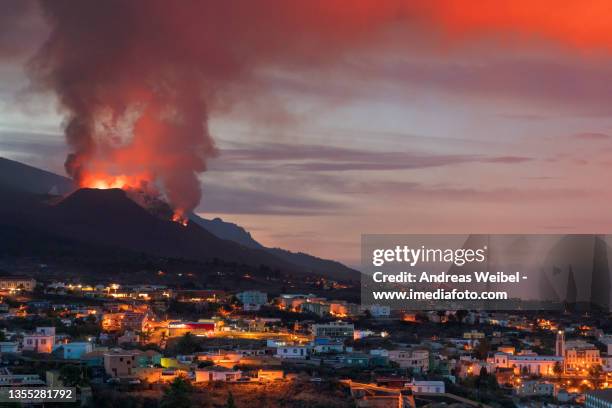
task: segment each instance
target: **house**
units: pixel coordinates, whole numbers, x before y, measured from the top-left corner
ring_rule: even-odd
[[[55,343],[55,327],[37,327],[35,333],[29,334],[24,335],[23,340],[22,346],[22,350],[27,351],[31,351],[39,353],[50,353],[53,351]]]
[[[554,384],[542,381],[529,380],[527,381],[522,381],[520,385],[514,388],[513,390],[516,395],[520,397],[527,396],[553,396],[554,394],[555,388]]]
[[[388,353],[388,359],[398,364],[402,368],[408,368],[418,372],[425,372],[429,371],[429,366],[430,354],[428,350],[420,349],[402,349],[398,350],[390,350]]]
[[[412,381],[414,382],[407,383],[406,387],[412,390],[413,393],[428,394],[441,394],[445,393],[445,385],[443,381]]]
[[[343,301],[330,301],[330,314],[340,317],[352,316],[356,316],[360,314],[360,306],[354,303]]]
[[[241,292],[236,294],[236,298],[244,305],[249,305],[258,306],[265,305],[268,301],[266,293],[260,291],[253,290]]]
[[[0,353],[16,353],[19,351],[18,348],[19,344],[16,342],[0,342]]]
[[[115,378],[123,378],[132,377],[134,374],[134,369],[136,366],[136,357],[134,353],[122,350],[112,350],[104,354],[104,366],[106,374]]]
[[[286,346],[277,348],[276,355],[277,358],[286,359],[304,359],[308,358],[310,349],[306,346]]]
[[[314,324],[311,327],[311,331],[315,337],[343,338],[353,338],[355,329],[354,324],[340,321],[335,321],[337,322]]]
[[[318,299],[316,295],[312,294],[281,294],[280,297],[276,298],[276,302],[280,308],[291,310],[297,310],[302,303],[309,301],[315,301],[315,299]]]
[[[217,329],[217,324],[215,320],[203,319],[196,322],[191,322],[173,321],[168,323],[168,337],[174,337],[181,336],[187,333],[190,333],[196,335],[205,335],[209,334],[213,332]]]
[[[367,310],[368,310],[371,316],[375,318],[386,318],[390,317],[391,313],[391,311],[390,306],[386,305],[373,304],[373,305],[368,306]]]
[[[369,366],[370,359],[368,355],[357,353],[351,353],[349,354],[341,355],[338,360],[344,365],[350,367],[357,367],[364,368]]]
[[[284,379],[284,371],[282,370],[260,369],[259,369],[257,373],[257,377],[259,381],[271,381],[280,380]]]
[[[3,387],[32,386],[44,386],[45,382],[41,379],[39,375],[35,374],[13,374],[7,367],[2,367],[0,370],[0,387],[5,388]]]
[[[315,338],[313,351],[316,353],[340,353],[344,351],[344,345],[342,341],[332,339],[328,338]]]
[[[36,285],[36,280],[32,278],[21,276],[2,276],[0,279],[0,290],[17,291],[25,291],[29,292],[33,291]]]
[[[312,313],[317,315],[321,317],[324,317],[330,314],[330,305],[325,302],[305,302],[300,305],[300,309],[302,313]]]
[[[594,345],[581,340],[576,340],[572,341],[568,341],[563,345],[563,349],[566,369],[571,370],[579,370],[586,366],[593,366],[601,364],[601,361],[599,349]]]
[[[541,356],[533,354],[531,355],[512,355],[497,352],[488,361],[494,368],[513,368],[516,374],[519,374],[525,372],[531,374],[546,376],[550,376],[554,375],[556,367],[562,367],[564,358],[560,356]]]
[[[121,322],[121,328],[124,330],[138,331],[141,332],[146,331],[148,326],[148,315],[145,313],[129,312],[123,313],[123,318]]]
[[[81,359],[82,356],[93,351],[93,345],[89,342],[72,342],[63,345],[63,358],[72,360]]]
[[[195,370],[195,382],[208,382],[217,381],[230,382],[235,381],[242,377],[242,372],[239,370],[235,370],[223,367],[216,366],[212,366],[204,369],[199,369]]]

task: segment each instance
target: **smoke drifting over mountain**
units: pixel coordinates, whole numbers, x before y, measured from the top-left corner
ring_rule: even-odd
[[[440,29],[450,38],[461,38],[501,31],[552,38],[574,46],[608,44],[607,21],[599,21],[588,28],[573,16],[582,16],[580,2],[568,3],[560,11],[552,1],[535,5],[531,2],[483,2],[468,11],[463,1],[431,2],[314,0],[310,1],[250,0],[210,1],[114,0],[96,1],[42,0],[41,5],[51,28],[51,35],[29,64],[34,83],[57,92],[65,117],[65,133],[72,152],[66,160],[66,169],[79,185],[93,187],[132,187],[163,194],[181,216],[197,207],[201,196],[199,174],[206,170],[206,160],[217,153],[207,120],[222,99],[241,88],[233,85],[247,83],[258,67],[277,67],[303,69],[339,59],[356,48],[376,43],[378,33],[406,25],[417,27],[427,24]],[[603,3],[598,6],[605,16],[606,7]],[[230,100],[243,97],[233,93]],[[550,9],[558,11],[551,18]]]
[[[31,73],[37,83],[55,90],[66,116],[65,134],[72,151],[65,163],[68,174],[84,187],[129,187],[161,192],[179,213],[188,213],[198,204],[201,194],[198,174],[206,170],[206,160],[217,153],[208,127],[207,119],[217,100],[218,94],[236,82],[247,81],[252,70],[260,64],[314,63],[331,57],[387,20],[389,15],[377,15],[373,6],[357,5],[346,14],[341,2],[307,2],[300,4],[282,1],[232,1],[224,2],[136,0],[130,1],[53,1],[41,2],[46,17],[52,26],[51,36],[30,63]]]

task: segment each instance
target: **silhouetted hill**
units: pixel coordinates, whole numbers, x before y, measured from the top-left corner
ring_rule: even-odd
[[[233,241],[247,247],[255,249],[261,249],[265,247],[252,238],[250,233],[240,226],[230,222],[225,221],[218,217],[211,220],[203,218],[194,214],[189,219],[201,226],[219,238]]]
[[[243,227],[217,218],[210,220],[192,214],[190,224],[185,227],[154,215],[129,198],[123,190],[111,190],[83,189],[74,192],[63,199],[54,195],[63,195],[73,189],[72,182],[67,178],[7,159],[0,158],[0,221],[0,225],[17,225],[26,233],[30,227],[46,234],[84,242],[112,246],[164,256],[176,257],[201,261],[214,258],[256,266],[261,265],[302,273],[307,272],[338,279],[354,279],[359,273],[337,262],[323,259],[303,253],[296,253],[277,248],[266,248],[254,239]]]
[[[302,272],[299,268],[259,250],[250,249],[230,241],[220,239],[193,222],[185,227],[177,223],[157,218],[128,198],[125,192],[119,189],[100,190],[96,189],[79,189],[57,204],[49,207],[47,220],[56,232],[64,236],[89,242],[93,242],[168,256],[205,261],[217,258],[255,266],[262,264],[296,272]]]
[[[192,215],[191,220],[196,223],[202,226],[210,232],[220,238],[233,241],[250,248],[257,249],[262,249],[272,254],[277,257],[300,267],[309,272],[319,274],[340,280],[357,279],[360,274],[356,271],[347,267],[341,263],[336,261],[319,258],[302,252],[294,252],[279,248],[268,248],[256,241],[249,232],[239,225],[217,218],[210,220],[200,217],[196,215]]]
[[[70,179],[30,166],[15,161],[0,157],[0,185],[36,194],[57,194],[62,195],[68,193],[73,189],[73,185]]]

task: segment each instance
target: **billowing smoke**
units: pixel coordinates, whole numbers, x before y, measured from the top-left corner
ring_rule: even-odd
[[[179,0],[44,0],[40,3],[51,26],[51,35],[30,64],[34,82],[57,93],[65,116],[65,133],[72,152],[66,160],[66,171],[81,185],[105,187],[127,186],[160,192],[179,213],[187,213],[195,208],[201,197],[198,175],[206,169],[206,160],[217,153],[206,120],[234,85],[247,83],[258,67],[279,67],[302,70],[340,59],[355,48],[377,43],[377,35],[387,29],[396,30],[400,26],[426,27],[437,26],[449,37],[477,36],[494,31],[513,31],[524,37],[539,35],[575,45],[609,43],[608,25],[599,19],[593,26],[571,16],[587,17],[580,2],[573,2],[560,11],[556,3],[546,1],[539,5],[524,1],[502,3],[485,1],[471,8],[464,1],[288,0]]]
[[[220,94],[236,82],[248,81],[253,69],[262,64],[316,64],[336,56],[353,43],[367,40],[369,34],[395,15],[386,9],[375,8],[371,2],[347,7],[343,1],[298,2],[288,1],[217,1],[115,0],[93,1],[50,0],[41,2],[45,16],[51,24],[51,36],[30,63],[31,74],[37,83],[56,92],[65,115],[65,135],[72,151],[65,162],[66,171],[79,185],[94,187],[131,187],[159,191],[179,213],[187,213],[195,208],[201,197],[198,175],[206,169],[206,160],[217,153],[209,131],[207,117],[214,109]]]

